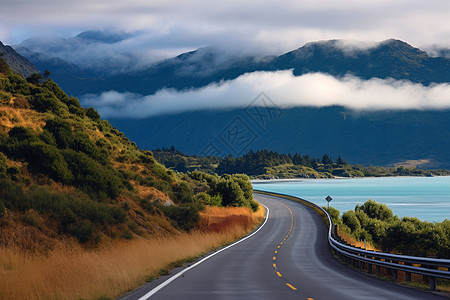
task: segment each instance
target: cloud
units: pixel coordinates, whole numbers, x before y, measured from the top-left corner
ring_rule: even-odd
[[[215,46],[229,48],[236,51],[259,52],[266,54],[278,54],[295,48],[307,42],[328,39],[383,40],[390,38],[398,38],[417,46],[447,43],[450,32],[450,24],[448,16],[450,12],[450,2],[446,0],[435,0],[432,5],[422,0],[340,0],[306,0],[302,1],[280,0],[242,0],[218,1],[196,0],[187,1],[99,0],[94,1],[82,0],[41,0],[37,6],[35,0],[3,0],[0,12],[1,28],[10,33],[1,35],[8,39],[6,43],[20,43],[22,38],[45,34],[54,34],[65,37],[70,37],[82,31],[111,28],[128,32],[141,32],[142,41],[130,46],[147,47],[181,53],[183,48],[193,49],[204,46]]]
[[[297,77],[293,75],[292,70],[273,72],[256,72],[243,75],[234,80],[211,84],[203,88],[184,91],[178,91],[167,89],[160,90],[154,95],[144,96],[131,93],[119,93],[115,91],[110,91],[97,95],[85,95],[79,99],[84,106],[94,106],[105,118],[143,118],[157,115],[178,113],[188,111],[242,108],[248,106],[260,92],[265,92],[278,108],[287,108],[307,106],[320,107],[337,105],[360,111],[387,110],[401,110],[450,109],[450,84],[437,84],[426,86],[409,82],[390,79],[376,79],[364,80],[348,75],[342,78],[336,78],[326,74],[318,73],[311,73]]]
[[[128,33],[111,30],[103,31],[89,31],[68,39],[54,36],[50,36],[27,39],[20,44],[14,47],[19,51],[23,47],[35,53],[40,53],[49,58],[56,57],[74,64],[83,69],[88,69],[100,72],[118,73],[124,71],[128,71],[145,67],[163,59],[179,55],[178,51],[186,50],[192,50],[189,48],[179,48],[174,52],[172,48],[161,43],[157,46],[150,44],[147,33]]]

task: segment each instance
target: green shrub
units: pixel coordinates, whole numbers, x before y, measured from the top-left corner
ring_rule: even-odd
[[[85,243],[89,241],[90,240],[95,238],[94,232],[96,231],[95,226],[88,220],[81,220],[72,225],[70,229],[70,233],[76,237],[81,243]]]
[[[173,205],[169,206],[161,206],[160,208],[166,216],[175,222],[178,227],[184,230],[188,231],[192,229],[196,225],[200,218],[198,209],[194,206],[178,206]]]
[[[39,93],[33,96],[33,100],[30,103],[34,109],[40,112],[48,112],[46,111],[52,112],[58,115],[60,115],[63,109],[67,109],[55,96],[47,92],[43,92],[45,93]]]
[[[364,211],[370,218],[373,218],[381,220],[387,220],[392,218],[393,214],[392,210],[388,208],[385,204],[378,203],[373,200],[370,199],[360,206],[356,205],[355,211],[360,210]]]
[[[97,122],[101,121],[101,118],[97,111],[92,107],[90,107],[86,112],[86,116]]]
[[[178,184],[173,188],[173,193],[177,202],[180,203],[193,203],[194,198],[193,195],[193,190],[184,182],[182,182]]]
[[[252,211],[256,212],[259,208],[259,203],[252,199],[251,201],[250,199],[250,207],[252,210]]]
[[[100,199],[104,199],[108,196],[111,198],[116,198],[119,194],[121,189],[124,187],[123,182],[123,178],[119,172],[107,166],[103,166],[85,154],[80,152],[76,152],[70,149],[61,151],[61,152],[70,169],[74,176],[74,184],[91,195]]]
[[[348,211],[344,213],[343,212],[342,218],[343,224],[347,225],[351,230],[351,232],[356,232],[361,229],[361,225],[359,220],[354,211]]]
[[[238,183],[230,179],[229,180],[225,179],[221,179],[216,185],[214,193],[215,194],[219,193],[222,197],[222,206],[249,206],[249,203],[247,199],[245,199],[243,191]]]
[[[30,144],[26,147],[27,151],[27,156],[31,164],[32,170],[39,173],[48,174],[52,178],[58,181],[65,183],[70,183],[74,180],[74,176],[69,168],[68,164],[56,147],[45,144],[41,142],[35,142]]]

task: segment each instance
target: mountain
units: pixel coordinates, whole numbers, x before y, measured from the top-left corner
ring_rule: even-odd
[[[268,119],[263,127],[243,109],[226,111],[201,111],[139,119],[110,119],[110,122],[125,132],[129,137],[143,148],[152,149],[174,146],[178,150],[188,154],[225,156],[229,154],[240,156],[251,150],[267,149],[283,153],[299,153],[321,158],[324,152],[336,158],[340,155],[353,164],[392,166],[408,160],[415,161],[423,168],[450,168],[450,111],[387,111],[358,113],[342,107],[330,107],[320,108],[302,107],[282,110]],[[240,133],[233,136],[229,133]]]
[[[430,57],[426,52],[412,46],[402,41],[391,39],[380,43],[376,46],[368,49],[360,48],[346,49],[343,41],[337,40],[326,41],[314,43],[309,43],[298,49],[277,57],[272,63],[273,68],[279,70],[293,68],[295,76],[313,72],[320,72],[327,73],[334,76],[342,76],[348,73],[361,78],[368,79],[375,77],[378,78],[390,78],[428,84],[432,82],[438,83],[450,81],[450,59],[441,57]]]
[[[34,66],[29,60],[22,56],[17,53],[12,47],[3,45],[0,41],[0,57],[4,58],[8,64],[14,71],[20,75],[25,78],[33,74],[38,72]]]
[[[123,32],[119,32],[108,30],[104,31],[100,31],[96,30],[98,31],[86,31],[79,34],[74,38],[76,38],[87,41],[96,42],[100,42],[104,43],[111,44],[117,43],[125,40],[133,36],[134,35],[127,33]]]
[[[449,110],[424,111],[416,110],[372,112],[358,113],[342,107],[326,107],[322,108],[302,107],[276,111],[283,117],[273,119],[263,129],[250,117],[247,110],[200,111],[140,119],[124,118],[109,119],[113,124],[122,130],[140,146],[149,149],[173,145],[178,149],[189,154],[209,154],[208,149],[218,148],[217,155],[240,155],[251,149],[270,149],[281,153],[296,152],[317,156],[328,153],[335,157],[341,155],[354,164],[391,165],[406,161],[415,161],[423,167],[434,168],[450,168],[449,138],[450,134]],[[392,39],[379,43],[363,43],[335,40],[309,43],[297,49],[279,56],[265,57],[228,55],[223,49],[210,47],[202,48],[157,63],[145,69],[107,76],[83,73],[75,66],[62,71],[60,77],[63,86],[70,94],[79,95],[115,90],[121,92],[132,92],[147,95],[164,88],[180,90],[202,87],[214,82],[233,79],[245,73],[257,71],[272,71],[292,69],[296,76],[312,72],[320,72],[339,77],[349,74],[365,79],[376,78],[391,78],[425,84],[450,82],[450,59],[442,57],[432,57],[425,52],[402,41]],[[237,124],[247,130],[249,142],[237,147],[224,142],[227,128]],[[45,67],[45,59],[38,63]],[[27,54],[33,62],[33,54]],[[61,60],[55,64],[64,65]]]
[[[99,93],[109,90],[138,93],[146,95],[154,93],[163,88],[172,88],[180,90],[205,86],[213,82],[234,79],[243,74],[256,71],[270,71],[294,69],[294,76],[314,72],[321,72],[336,76],[342,76],[349,74],[366,79],[373,78],[392,78],[426,84],[446,82],[450,82],[450,59],[442,57],[431,57],[425,52],[402,41],[391,39],[383,42],[366,45],[338,40],[309,43],[295,50],[279,56],[262,57],[231,54],[222,49],[211,47],[201,48],[157,63],[141,70],[126,71],[117,73],[118,66],[110,65],[110,73],[104,70],[100,73],[90,69],[82,69],[71,64],[71,68],[66,68],[69,63],[63,60],[55,61],[49,49],[57,50],[51,47],[38,46],[43,43],[38,40],[29,39],[18,46],[17,50],[41,69],[49,66],[53,76],[68,93],[78,96],[89,93]],[[90,41],[79,37],[94,36],[101,40],[101,34],[85,33],[75,37],[78,46],[70,48],[74,51]],[[35,53],[44,47],[48,53]],[[59,44],[56,40],[52,40],[50,45]],[[105,40],[114,42],[114,36]]]

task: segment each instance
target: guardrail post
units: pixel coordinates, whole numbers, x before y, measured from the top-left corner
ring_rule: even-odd
[[[437,290],[436,277],[429,276],[429,283],[430,289],[431,291],[435,291]]]
[[[406,282],[411,282],[411,272],[405,272],[405,278]]]
[[[334,230],[333,231],[334,237],[338,237],[339,236],[338,233],[338,224],[334,224],[334,229],[333,227]]]
[[[398,279],[398,270],[394,269],[392,269],[392,271],[393,281],[397,281]]]
[[[368,263],[367,262],[368,269],[368,273],[371,274],[372,274],[372,264]]]
[[[405,271],[405,281],[407,282],[411,282],[411,272]],[[411,265],[410,263],[406,263],[405,261],[405,265],[411,266]]]
[[[380,266],[378,265],[376,265],[376,273],[379,277],[380,275]]]

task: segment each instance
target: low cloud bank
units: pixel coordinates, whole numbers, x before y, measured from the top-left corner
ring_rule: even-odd
[[[142,118],[165,114],[171,114],[199,110],[209,110],[243,108],[259,102],[252,102],[262,91],[273,101],[269,104],[281,108],[288,108],[305,106],[320,107],[337,105],[360,111],[393,110],[425,110],[450,109],[450,83],[426,85],[390,79],[375,79],[365,80],[349,75],[342,78],[337,78],[321,73],[311,73],[297,77],[293,75],[292,70],[274,72],[256,72],[243,75],[234,80],[211,84],[203,88],[184,91],[178,91],[170,89],[163,89],[152,95],[145,96],[132,93],[121,93],[114,91],[109,91],[96,95],[91,94],[80,97],[83,106],[94,106],[105,118]]]

